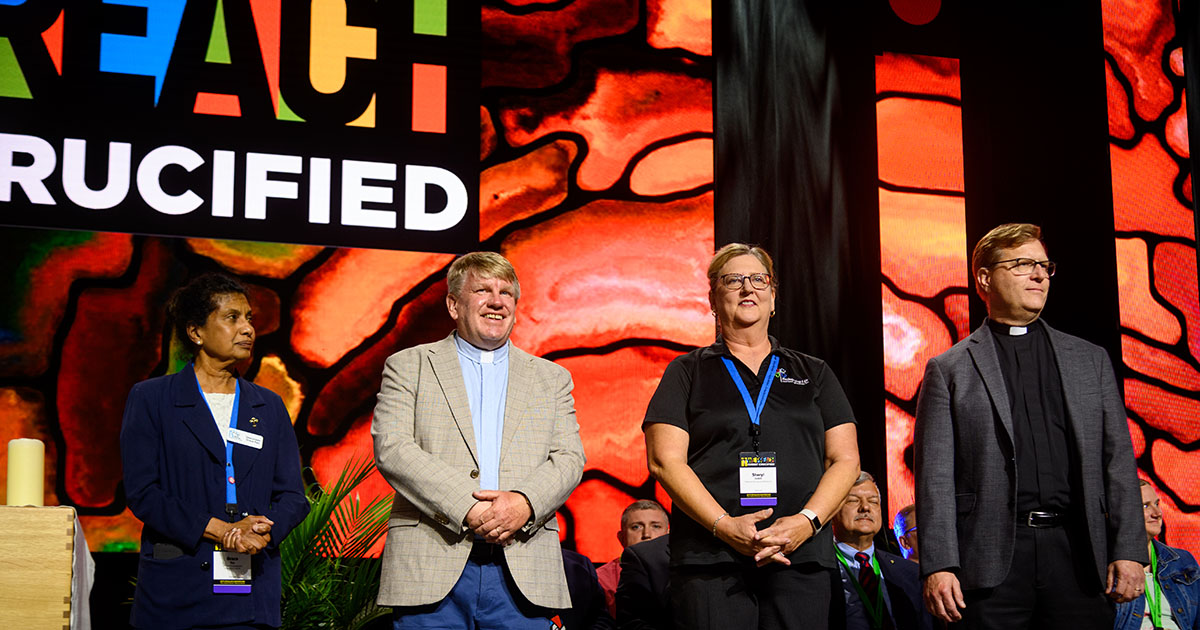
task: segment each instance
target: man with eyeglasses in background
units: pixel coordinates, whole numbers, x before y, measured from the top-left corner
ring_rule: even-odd
[[[1124,407],[1107,352],[1093,344],[1058,331],[1039,320],[1056,267],[1048,258],[1038,225],[1006,224],[989,231],[974,248],[971,265],[977,292],[987,305],[988,318],[972,335],[928,362],[918,404],[914,443],[917,510],[921,513],[923,550],[920,564],[926,605],[931,613],[949,622],[964,620],[967,630],[1000,628],[1111,629],[1114,609],[1104,596],[1123,603],[1140,595],[1144,585],[1142,565],[1148,562],[1140,509],[1141,499]]]
[[[893,520],[893,530],[904,557],[909,560],[919,563],[919,546],[915,505],[909,504],[898,511]]]

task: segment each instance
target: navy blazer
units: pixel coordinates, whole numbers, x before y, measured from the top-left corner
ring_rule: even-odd
[[[178,373],[147,380],[133,386],[127,401],[120,438],[126,500],[133,514],[143,522],[137,586],[130,621],[135,627],[160,629],[251,623],[279,626],[281,597],[279,543],[308,514],[309,506],[303,490],[300,459],[294,429],[282,401],[277,394],[241,378],[237,429],[264,436],[261,450],[234,444],[233,455],[239,513],[268,516],[274,522],[269,547],[252,557],[253,583],[251,595],[213,594],[212,582],[213,543],[202,538],[210,517],[225,520],[225,447],[206,402],[201,396],[191,364]]]
[[[933,618],[926,610],[923,604],[922,591],[918,564],[884,550],[877,543],[875,553],[891,606],[892,619],[897,630],[933,630]],[[840,567],[834,573],[837,581],[833,584],[830,614],[830,628],[834,630],[844,629],[846,625],[846,605],[841,577],[845,567]]]
[[[653,539],[631,545],[623,550],[620,560],[621,572],[615,596],[616,602],[618,627],[622,630],[670,630],[673,626],[668,592],[670,552],[669,547],[670,537],[669,533]]]

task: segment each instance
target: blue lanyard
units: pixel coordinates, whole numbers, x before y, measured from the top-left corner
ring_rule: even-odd
[[[226,502],[226,511],[232,517],[236,512],[237,501],[236,490],[236,479],[234,471],[233,454],[233,442],[228,440],[228,436],[224,436],[226,460],[225,472],[226,476],[225,490]],[[235,392],[230,421],[230,429],[236,429],[240,398],[240,384],[235,380]],[[197,387],[206,406],[215,420],[214,415],[197,380]]]
[[[772,355],[766,378],[760,388],[756,403],[751,401],[750,395],[744,382],[732,361],[726,357],[721,357],[724,364],[741,394],[751,421],[756,427],[760,425],[760,417],[774,380],[774,375],[779,362],[779,355]]]

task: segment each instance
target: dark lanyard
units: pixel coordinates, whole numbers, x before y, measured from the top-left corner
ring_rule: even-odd
[[[852,569],[842,550],[834,544],[837,557],[843,566],[862,603],[871,623],[872,628],[881,628],[884,603],[882,590],[884,581],[880,578],[881,572],[875,554],[871,553],[871,567],[876,577],[877,588],[873,600],[868,598],[857,578],[857,572]]]
[[[1151,568],[1151,575],[1153,582],[1153,596],[1149,590],[1146,594],[1149,606],[1148,606],[1153,626],[1156,628],[1162,628],[1162,621],[1161,602],[1162,594],[1157,572],[1157,554],[1152,542],[1149,546],[1150,550]]]
[[[779,355],[772,355],[767,375],[760,388],[756,402],[752,401],[744,381],[738,372],[733,362],[728,357],[722,357],[723,362],[742,397],[750,419],[752,423],[752,433],[755,452],[759,451],[758,437],[760,433],[760,417],[774,380],[774,375],[779,363]]]
[[[226,502],[226,513],[232,519],[237,513],[236,479],[234,471],[233,454],[233,443],[227,435],[222,437],[225,443],[226,464],[225,468],[226,478],[225,490]],[[229,428],[236,429],[240,398],[240,384],[235,380],[235,391]],[[202,399],[216,422],[215,416],[198,382],[196,383]]]

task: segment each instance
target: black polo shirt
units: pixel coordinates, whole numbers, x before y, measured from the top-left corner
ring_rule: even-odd
[[[758,511],[759,507],[740,507],[738,455],[753,450],[751,422],[743,399],[721,359],[731,358],[754,401],[767,373],[770,355],[753,372],[719,342],[683,355],[670,362],[649,404],[643,426],[665,422],[689,432],[688,463],[712,496],[732,516]],[[781,357],[760,421],[760,450],[777,452],[778,503],[771,518],[758,524],[762,529],[779,517],[799,513],[814,492],[825,469],[825,432],[835,426],[855,421],[851,407],[835,375],[822,360],[780,346],[771,338],[772,354]],[[750,561],[711,534],[710,524],[698,524],[681,510],[671,510],[671,561],[673,565]],[[831,529],[827,527],[788,556],[794,562],[818,562],[825,567],[835,567]]]

